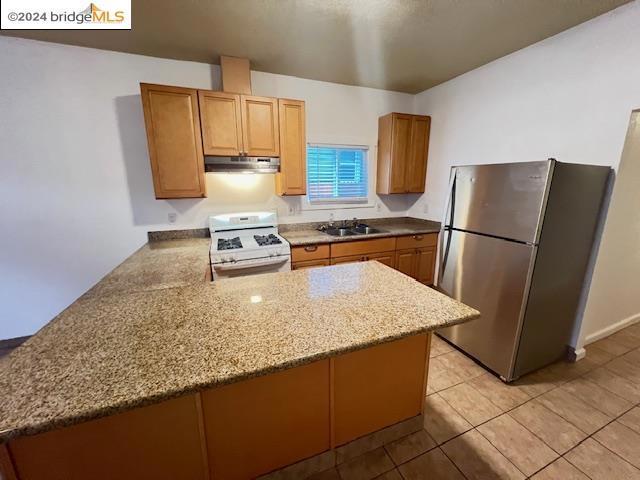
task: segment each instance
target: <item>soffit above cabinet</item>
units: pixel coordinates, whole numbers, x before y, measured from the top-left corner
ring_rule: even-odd
[[[244,1],[230,0],[179,2],[172,0],[132,0],[132,30],[43,30],[1,31],[2,35],[14,36],[161,57],[210,63],[218,61],[220,54],[250,58],[254,70],[338,83],[416,93],[579,24],[628,2],[628,0],[458,0],[409,1],[405,0],[309,0],[305,1],[287,0]]]

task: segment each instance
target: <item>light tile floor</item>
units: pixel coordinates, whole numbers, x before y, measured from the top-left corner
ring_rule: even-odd
[[[506,385],[446,342],[434,336],[432,345],[425,418],[422,430],[382,445],[373,441],[371,450],[351,457],[333,468],[309,478],[316,480],[441,480],[530,479],[541,480],[607,480],[640,479],[640,323],[587,346],[587,358],[575,363],[557,363],[520,379],[511,385]]]

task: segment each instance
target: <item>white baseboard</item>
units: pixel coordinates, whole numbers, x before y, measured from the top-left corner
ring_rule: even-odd
[[[639,313],[623,319],[598,331],[588,335],[585,338],[584,345],[587,345],[601,339],[606,337],[640,321],[640,313]]]
[[[572,362],[576,362],[586,357],[586,349],[583,347],[578,349],[571,352]]]

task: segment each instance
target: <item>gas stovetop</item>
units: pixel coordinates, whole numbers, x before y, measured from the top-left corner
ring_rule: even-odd
[[[234,262],[239,262],[272,257],[290,256],[290,247],[287,241],[278,234],[276,214],[272,212],[251,212],[235,214],[225,214],[209,217],[210,231],[212,239],[210,253],[212,264]]]
[[[259,246],[278,245],[284,243],[279,237],[272,233],[267,235],[254,235],[253,237]]]
[[[239,237],[235,237],[230,239],[220,238],[217,239],[217,250],[224,250],[239,249],[243,248],[242,242]]]

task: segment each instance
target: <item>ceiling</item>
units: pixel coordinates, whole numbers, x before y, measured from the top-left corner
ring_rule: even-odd
[[[6,35],[168,58],[218,64],[219,54],[251,58],[253,70],[346,84],[417,93],[601,14],[629,0],[181,0],[132,0],[133,29],[129,31],[28,31],[2,31]]]

